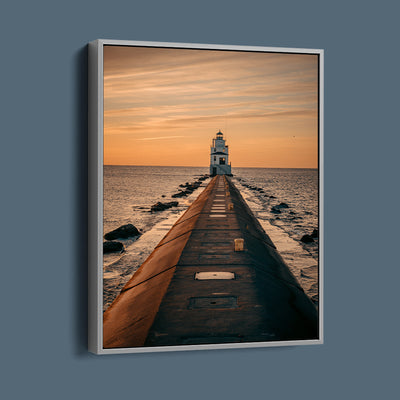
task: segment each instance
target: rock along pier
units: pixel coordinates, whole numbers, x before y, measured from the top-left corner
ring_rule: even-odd
[[[103,348],[121,348],[155,346],[302,340],[309,339],[318,339],[318,312],[284,262],[273,244],[256,219],[229,177],[218,175],[212,179],[206,188],[162,240],[126,285],[110,307],[104,312],[103,325]],[[235,239],[244,239],[243,251],[235,251]]]

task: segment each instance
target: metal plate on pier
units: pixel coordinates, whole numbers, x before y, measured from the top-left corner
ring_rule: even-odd
[[[197,272],[195,275],[195,279],[198,280],[230,280],[235,279],[235,274],[232,272],[214,271],[212,272]]]
[[[233,308],[238,308],[237,301],[237,297],[233,296],[223,296],[219,297],[213,296],[208,297],[193,297],[189,299],[189,304],[188,309],[217,309],[222,308],[226,309]]]

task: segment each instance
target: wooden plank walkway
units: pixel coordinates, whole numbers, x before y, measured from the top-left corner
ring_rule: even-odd
[[[104,315],[104,347],[158,346],[293,340],[318,338],[318,315],[316,309],[289,270],[230,179],[225,176],[216,176],[204,191],[174,226],[124,288],[120,295]],[[245,244],[244,251],[235,251],[234,239],[243,239]]]

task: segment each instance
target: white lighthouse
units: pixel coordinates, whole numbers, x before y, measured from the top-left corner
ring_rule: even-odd
[[[231,175],[231,166],[229,163],[229,156],[228,147],[225,143],[223,136],[223,134],[220,130],[216,135],[212,142],[210,156],[210,175],[214,176],[217,175]]]

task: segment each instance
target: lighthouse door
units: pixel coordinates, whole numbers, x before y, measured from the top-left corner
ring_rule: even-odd
[[[212,171],[212,175],[216,175],[216,171],[218,169],[215,167],[213,167]]]

